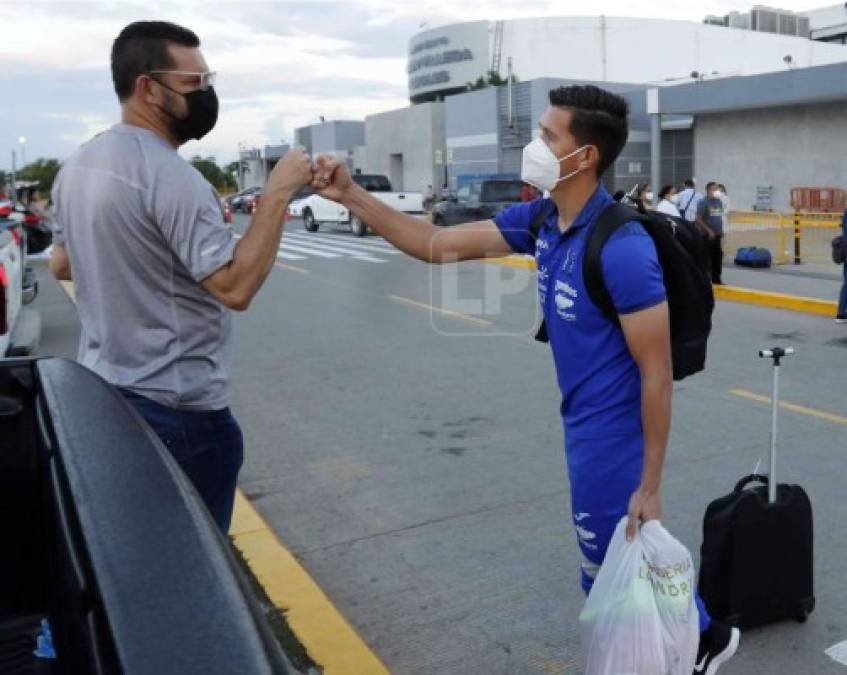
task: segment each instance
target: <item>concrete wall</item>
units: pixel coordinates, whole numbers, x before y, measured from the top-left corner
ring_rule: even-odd
[[[365,172],[383,174],[389,177],[395,190],[413,191],[426,194],[430,185],[435,189],[443,182],[443,167],[438,167],[435,162],[435,150],[441,150],[443,158],[445,148],[444,117],[444,102],[432,102],[369,116],[365,119],[366,163]],[[354,150],[354,163],[357,154]]]
[[[444,111],[447,153],[450,160],[448,167],[451,188],[455,188],[457,177],[463,175],[498,173],[500,165],[498,123],[498,105],[497,88],[488,88],[446,98],[444,105]]]
[[[699,185],[704,186],[708,180],[725,183],[734,209],[750,209],[756,203],[756,186],[773,186],[773,203],[776,210],[790,210],[790,188],[795,187],[847,187],[847,116],[844,111],[846,102],[696,116],[694,131],[695,172]]]

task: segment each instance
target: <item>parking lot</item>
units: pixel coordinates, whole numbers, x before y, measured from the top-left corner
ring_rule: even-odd
[[[579,554],[571,527],[556,383],[548,348],[530,340],[536,319],[532,272],[474,262],[455,268],[433,268],[400,255],[376,236],[359,239],[340,232],[305,233],[299,221],[290,222],[276,269],[248,313],[238,316],[234,409],[247,437],[247,457],[240,486],[276,533],[392,673],[579,673],[581,660],[577,616],[584,600],[578,585]],[[798,354],[784,365],[783,397],[796,407],[782,414],[781,480],[804,484],[815,506],[817,609],[806,625],[784,624],[749,632],[727,673],[839,673],[845,669],[823,653],[847,638],[844,616],[847,546],[840,535],[844,514],[842,481],[845,386],[840,366],[847,353],[846,331],[825,318],[719,302],[707,371],[676,386],[672,437],[664,480],[664,524],[698,556],[702,515],[708,501],[729,491],[740,476],[749,473],[768,444],[769,406],[756,398],[770,393],[770,366],[755,355],[759,348],[776,344],[795,346]],[[78,335],[74,308],[51,281],[38,301],[45,325],[41,353],[73,356]],[[459,310],[497,278],[503,287],[523,289],[503,296],[499,313],[471,316]],[[236,216],[236,228],[244,228],[246,217]]]

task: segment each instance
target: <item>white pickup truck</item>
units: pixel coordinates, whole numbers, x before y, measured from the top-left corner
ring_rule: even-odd
[[[346,225],[354,235],[361,237],[366,235],[368,226],[344,207],[315,194],[291,202],[288,213],[293,217],[303,218],[305,230],[315,233],[321,225]],[[399,211],[415,215],[423,215],[423,196],[419,193],[393,192],[391,184],[386,176],[370,174],[354,174],[352,179],[381,201]]]
[[[22,305],[31,303],[37,294],[37,284],[32,270],[26,267],[25,242],[20,220],[0,218],[0,357],[29,355],[35,350],[40,334],[40,318],[36,312],[23,309]]]

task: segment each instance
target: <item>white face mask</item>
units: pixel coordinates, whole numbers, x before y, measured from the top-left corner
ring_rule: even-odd
[[[672,194],[674,195],[669,196],[668,200],[673,204],[676,205],[679,203],[679,196],[676,194]]]
[[[654,197],[654,193],[652,192],[646,192],[645,197],[646,201],[651,202],[653,202]]]
[[[583,146],[561,158],[557,159],[546,143],[539,137],[526,146],[523,150],[522,161],[522,180],[543,191],[552,191],[560,182],[564,181],[581,172],[583,169],[578,169],[562,177],[559,176],[561,162],[579,153],[588,146]]]

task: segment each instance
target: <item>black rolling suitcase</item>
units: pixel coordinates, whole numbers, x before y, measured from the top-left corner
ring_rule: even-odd
[[[794,350],[777,348],[760,352],[760,357],[774,359],[770,464],[768,475],[754,474],[741,479],[731,494],[715,500],[708,507],[704,519],[699,592],[713,618],[741,628],[750,628],[788,619],[803,622],[814,609],[813,576],[813,527],[811,502],[801,486],[776,483],[776,448],[780,361]]]

